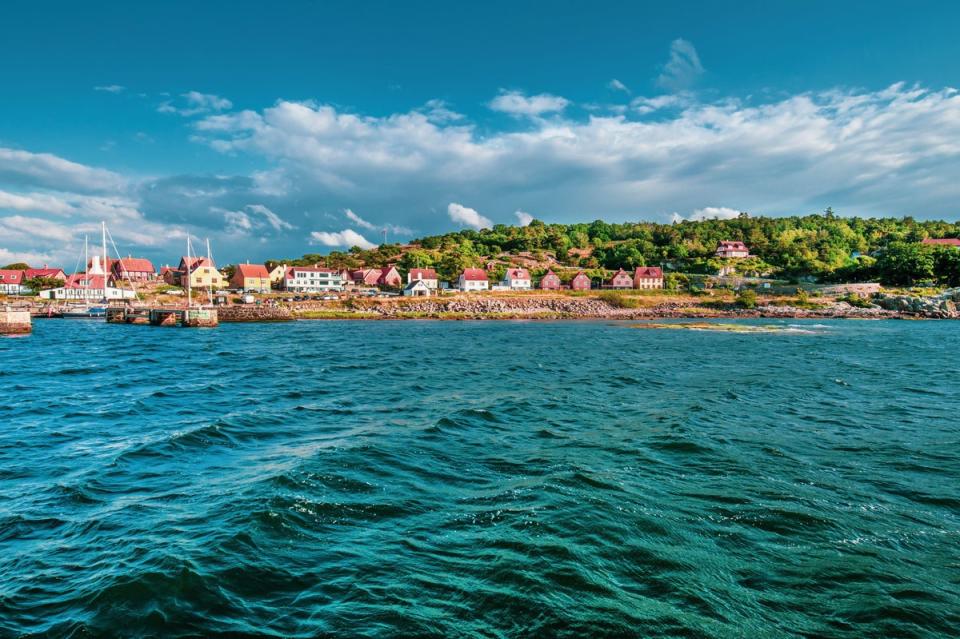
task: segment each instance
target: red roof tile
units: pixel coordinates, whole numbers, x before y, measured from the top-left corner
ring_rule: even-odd
[[[245,278],[269,278],[269,273],[264,265],[260,264],[238,264],[236,268],[236,273]]]
[[[475,268],[468,268],[463,270],[462,276],[465,281],[489,281],[486,273],[483,269]]]

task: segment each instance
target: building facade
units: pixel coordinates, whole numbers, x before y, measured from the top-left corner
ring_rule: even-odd
[[[458,286],[461,291],[482,291],[489,290],[489,281],[486,273],[483,269],[473,268],[468,268],[463,271],[459,277],[458,282]]]
[[[527,269],[519,268],[508,268],[505,273],[501,285],[512,290],[529,290],[532,288],[530,275]]]
[[[659,267],[637,267],[634,274],[633,283],[634,288],[639,289],[660,289],[664,288],[663,270]]]
[[[561,281],[558,275],[557,275],[551,270],[549,270],[541,279],[539,286],[541,290],[559,290],[561,287]]]
[[[721,241],[718,245],[715,253],[718,258],[744,258],[749,257],[749,250],[743,241]]]
[[[423,281],[426,286],[432,290],[439,288],[439,282],[437,274],[434,269],[415,268],[410,270],[407,275],[407,283],[410,284],[416,281]]]
[[[315,266],[307,267],[294,266],[288,268],[283,281],[283,287],[286,291],[305,293],[338,292],[342,290],[344,283],[340,272],[334,269],[323,268]]]
[[[263,264],[239,264],[230,280],[230,287],[237,290],[241,290],[245,292],[252,292],[265,293],[271,291],[271,282],[270,273]]]

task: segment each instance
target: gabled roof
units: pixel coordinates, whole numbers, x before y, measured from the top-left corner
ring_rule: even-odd
[[[552,277],[559,277],[551,270],[553,269],[548,269],[548,272],[544,274],[543,278]]]
[[[663,278],[663,273],[661,267],[637,267],[634,276],[636,278]]]
[[[630,277],[621,267],[610,279],[609,281],[612,282],[622,276]]]
[[[922,244],[933,245],[946,245],[951,246],[960,247],[960,238],[925,238],[922,242]]]
[[[437,272],[433,269],[414,268],[409,271],[409,275],[412,280],[422,279],[429,280],[438,279]]]
[[[24,271],[18,270],[0,269],[0,275],[2,275],[4,284],[16,283],[17,284],[21,283],[23,279]]]
[[[143,258],[133,258],[129,257],[115,260],[112,267],[113,272],[120,274],[127,272],[135,272],[139,273],[144,272],[155,273],[154,266],[150,260]]]
[[[101,275],[88,275],[84,273],[76,273],[68,276],[63,288],[78,288],[103,289],[105,285],[105,276]],[[81,283],[83,280],[87,280],[86,286]]]
[[[511,268],[506,271],[504,279],[507,280],[529,280],[530,278],[529,272],[523,268]]]
[[[581,278],[581,277],[585,278],[590,279],[583,271],[580,271],[571,279],[574,280]]]
[[[463,271],[461,277],[466,281],[489,281],[486,273],[483,269],[475,268],[468,268]]]
[[[57,277],[61,275],[65,275],[62,269],[56,268],[40,268],[38,269],[28,269],[24,271],[24,279],[30,279],[38,277],[45,277],[50,278]]]
[[[718,249],[731,250],[748,250],[744,242],[740,241],[720,241],[718,245]]]
[[[188,263],[188,257],[185,256],[181,258],[179,270],[183,271],[187,266],[191,272],[201,267],[205,267],[216,268],[214,262],[205,256],[193,256]]]
[[[238,264],[236,268],[236,274],[238,274],[244,278],[263,278],[265,279],[271,277],[265,266],[261,264]]]
[[[422,287],[429,290],[429,288],[422,279],[415,279],[405,286],[404,290],[412,290],[418,287]]]

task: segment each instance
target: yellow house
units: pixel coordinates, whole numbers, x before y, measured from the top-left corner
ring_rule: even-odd
[[[189,279],[191,288],[226,288],[228,285],[228,280],[217,270],[213,261],[206,257],[199,257],[191,258],[188,266],[188,261],[186,257],[182,257],[179,270],[180,274],[179,281],[180,286],[186,286],[183,276],[189,271]]]
[[[260,264],[238,264],[233,276],[230,280],[230,286],[232,289],[241,290],[245,292],[258,292],[265,293],[271,290],[270,274],[264,265]]]
[[[278,264],[274,269],[269,272],[269,279],[271,283],[279,285],[284,279],[288,268],[286,264]]]

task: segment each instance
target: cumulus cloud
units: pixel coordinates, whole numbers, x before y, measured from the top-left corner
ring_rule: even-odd
[[[623,92],[629,94],[630,90],[625,84],[618,79],[614,78],[608,82],[607,86],[610,90]]]
[[[129,183],[124,177],[114,172],[73,162],[49,153],[37,153],[21,150],[0,147],[0,184],[21,186],[25,185],[84,192],[98,192],[122,190]]]
[[[563,111],[570,104],[567,99],[549,94],[540,94],[528,97],[519,91],[503,91],[488,104],[492,110],[515,116],[537,117],[545,114]]]
[[[355,246],[365,249],[371,249],[376,247],[377,245],[369,241],[357,232],[350,229],[346,229],[339,232],[326,232],[316,231],[311,233],[311,238],[316,242],[324,246],[331,247],[344,247],[349,248]]]
[[[657,85],[672,91],[678,91],[690,88],[704,72],[704,70],[694,45],[688,41],[678,38],[671,43],[670,50],[670,56],[657,79]]]
[[[514,214],[517,219],[520,226],[527,226],[534,220],[533,216],[526,212],[520,210],[516,210]]]
[[[462,205],[458,203],[450,203],[448,206],[448,214],[451,220],[458,224],[468,226],[478,230],[484,228],[491,228],[493,224],[491,220],[481,215],[474,209]]]
[[[120,85],[114,84],[106,85],[95,86],[94,89],[95,91],[104,92],[115,94],[122,93],[125,89],[125,87]]]
[[[156,110],[162,113],[174,113],[185,117],[229,110],[233,106],[231,100],[212,94],[206,94],[196,91],[190,91],[181,95],[179,101],[165,100]]]
[[[709,219],[715,219],[724,220],[737,218],[740,214],[739,210],[727,207],[708,207],[710,206],[694,210],[690,216],[686,218],[682,217],[676,212],[672,214],[672,221],[676,223],[684,220],[697,221],[701,221]]]

